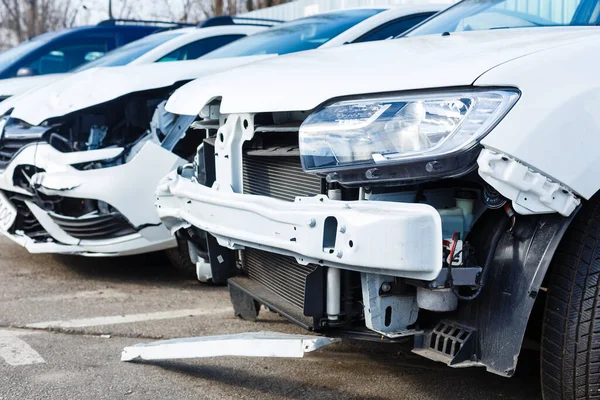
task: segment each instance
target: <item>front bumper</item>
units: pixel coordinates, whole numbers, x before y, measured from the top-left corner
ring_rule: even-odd
[[[174,171],[161,181],[157,189],[157,209],[160,217],[167,227],[176,230],[190,224],[208,232],[215,236],[221,245],[233,249],[248,247],[295,257],[299,264],[315,264],[344,269],[431,281],[437,277],[442,267],[442,231],[440,214],[429,205],[419,204],[365,201],[333,201],[324,196],[308,197],[298,197],[295,202],[288,202],[266,197],[234,193],[228,185],[215,184],[209,188],[182,177]]]
[[[152,142],[148,142],[127,162],[115,167],[87,170],[76,169],[73,165],[117,157],[124,150],[119,148],[110,148],[84,152],[62,153],[45,143],[36,143],[23,147],[13,158],[0,175],[0,190],[21,196],[23,203],[48,235],[48,240],[33,239],[24,232],[14,229],[2,233],[13,241],[25,247],[32,253],[60,253],[103,256],[108,255],[126,255],[143,253],[176,247],[176,240],[162,224],[156,213],[153,203],[154,190],[160,178],[169,171],[181,164],[183,160]],[[88,239],[75,237],[65,230],[50,213],[37,205],[31,193],[25,189],[15,184],[15,175],[20,173],[18,166],[33,165],[42,170],[29,178],[35,185],[37,192],[49,196],[59,196],[63,198],[98,200],[109,204],[119,212],[135,230],[123,236]]]

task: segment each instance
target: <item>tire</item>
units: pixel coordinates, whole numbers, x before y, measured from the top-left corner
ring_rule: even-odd
[[[190,258],[188,241],[184,239],[177,238],[178,243],[177,247],[165,250],[166,255],[168,259],[171,264],[179,273],[179,274],[188,279],[197,279],[196,267],[195,263],[192,262]]]
[[[542,333],[541,366],[541,381],[543,398],[547,400],[600,399],[600,229],[600,203],[597,198],[592,198],[584,206],[572,222],[555,253],[551,266]]]

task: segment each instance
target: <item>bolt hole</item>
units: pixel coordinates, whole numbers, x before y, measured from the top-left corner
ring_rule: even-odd
[[[220,133],[219,136],[220,141],[223,142],[224,142],[224,137],[223,133]]]
[[[249,123],[247,119],[246,118],[243,122],[243,125],[244,129],[247,129],[249,125]]]
[[[524,200],[527,201],[527,198],[525,196]]]
[[[388,327],[391,325],[392,313],[392,307],[390,306],[388,306],[385,311],[385,326]]]
[[[354,245],[352,240],[350,240],[349,243],[349,247],[352,248],[353,246]]]

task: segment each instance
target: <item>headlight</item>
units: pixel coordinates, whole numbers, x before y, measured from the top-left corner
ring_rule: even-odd
[[[515,90],[495,90],[470,90],[382,97],[342,101],[325,106],[308,117],[300,128],[299,141],[303,167],[307,172],[320,173],[338,173],[329,176],[330,180],[353,183],[377,180],[409,179],[420,178],[424,176],[409,176],[405,170],[402,177],[390,172],[388,167],[420,163],[425,176],[434,176],[447,168],[441,164],[448,158],[476,148],[481,138],[489,132],[515,103],[520,93]],[[362,177],[354,175],[351,181],[336,178],[342,170],[365,170]],[[464,163],[454,161],[455,166]],[[386,171],[392,175],[386,177]]]

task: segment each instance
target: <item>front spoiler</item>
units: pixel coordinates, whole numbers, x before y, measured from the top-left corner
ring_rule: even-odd
[[[442,232],[440,215],[434,208],[423,204],[359,201],[335,201],[321,195],[313,197],[297,197],[295,202],[288,202],[266,197],[234,193],[229,186],[216,183],[209,188],[182,177],[174,171],[161,181],[157,189],[157,209],[160,219],[173,231],[190,224],[208,232],[217,238],[219,244],[231,249],[240,249],[246,246],[295,257],[299,263],[305,265],[311,263],[338,268],[426,280],[434,280],[442,268]]]

